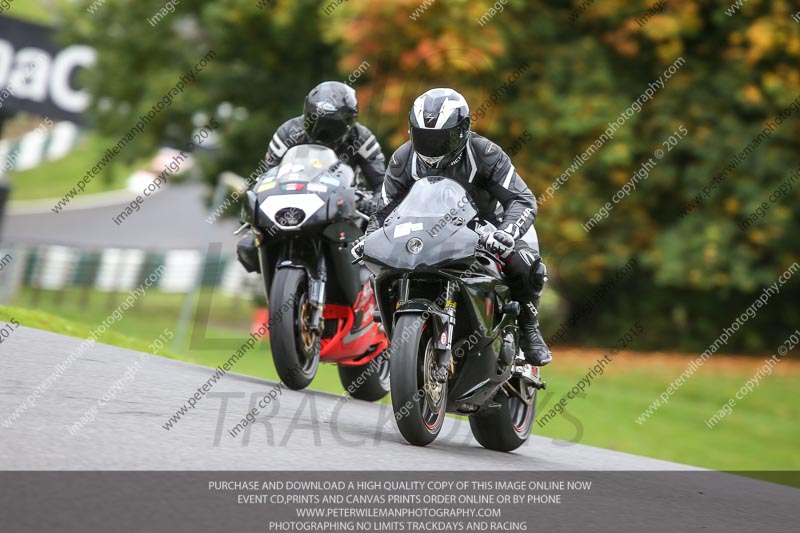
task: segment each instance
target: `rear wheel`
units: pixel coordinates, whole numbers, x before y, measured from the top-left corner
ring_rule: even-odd
[[[484,447],[491,450],[508,452],[518,448],[526,442],[530,435],[535,415],[537,391],[533,386],[518,378],[511,380],[508,386],[513,387],[525,400],[512,391],[505,388],[497,393],[494,401],[500,407],[470,416],[469,420],[472,433],[476,440]]]
[[[444,422],[447,399],[447,384],[438,383],[432,378],[436,365],[436,354],[434,349],[431,328],[419,315],[402,314],[394,327],[392,354],[390,361],[390,372],[391,392],[394,415],[399,429],[404,438],[411,444],[419,446],[430,444],[438,435]]]
[[[303,269],[283,268],[276,272],[270,293],[270,339],[273,359],[278,375],[286,386],[294,390],[303,389],[309,385],[315,376],[319,363],[320,335],[309,330],[308,325],[313,309],[308,300],[309,279],[307,274]]]
[[[350,393],[353,398],[373,402],[379,400],[388,394],[390,387],[390,364],[385,351],[366,364],[359,366],[338,366],[339,375],[343,387]]]

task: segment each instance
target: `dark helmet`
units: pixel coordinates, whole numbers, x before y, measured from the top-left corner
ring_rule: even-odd
[[[435,88],[424,93],[415,100],[409,116],[411,142],[414,150],[425,163],[435,168],[446,165],[458,157],[468,142],[470,123],[470,114],[467,102],[461,94],[449,88]]]
[[[336,148],[345,138],[357,120],[358,108],[355,90],[341,82],[329,81],[318,85],[310,91],[305,100],[304,109],[304,126],[305,131],[312,141],[331,148]]]

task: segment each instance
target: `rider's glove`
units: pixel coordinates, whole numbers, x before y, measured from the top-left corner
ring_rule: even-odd
[[[355,241],[351,249],[351,254],[355,260],[359,261],[363,260],[365,235]]]
[[[490,235],[486,241],[486,248],[491,252],[497,254],[504,259],[508,257],[513,252],[515,245],[515,241],[512,235],[505,231],[501,230],[497,230]]]
[[[377,198],[372,195],[365,197],[358,201],[357,205],[357,209],[361,212],[367,215],[371,215],[377,210],[378,206]]]

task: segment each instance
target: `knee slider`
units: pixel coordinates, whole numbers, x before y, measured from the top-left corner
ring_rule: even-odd
[[[542,290],[546,282],[548,281],[546,265],[542,262],[541,258],[537,256],[537,260],[530,272],[530,280],[534,290],[538,291]]]
[[[526,284],[531,291],[536,293],[542,290],[547,279],[547,269],[540,256],[537,252],[527,247],[522,247],[515,252],[511,266],[512,271],[526,281]]]

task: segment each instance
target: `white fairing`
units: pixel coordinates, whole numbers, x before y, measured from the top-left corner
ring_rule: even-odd
[[[288,195],[281,195],[269,196],[260,206],[260,210],[281,229],[297,229],[324,205],[325,201],[315,194],[292,194]],[[302,222],[295,226],[284,226],[276,219],[276,213],[282,209],[293,207],[303,212],[305,216]]]

